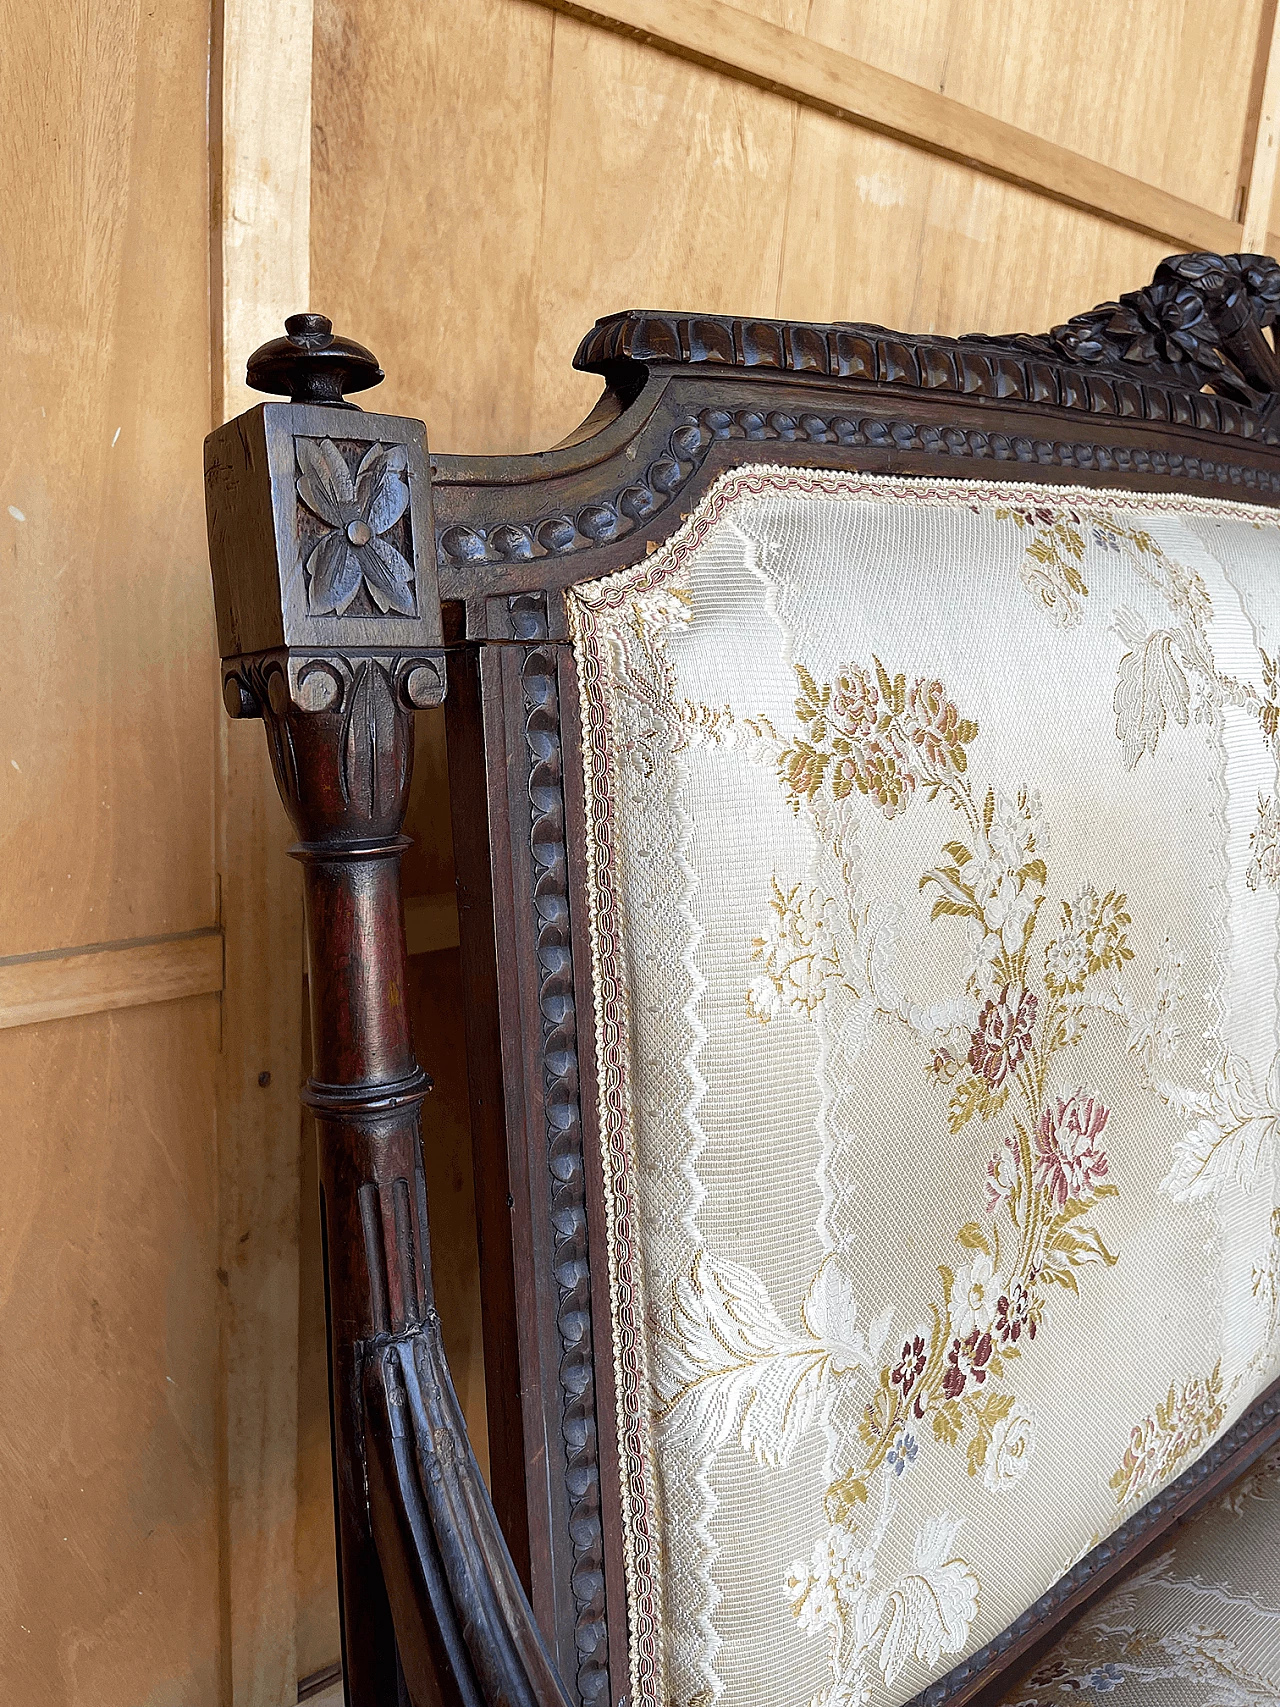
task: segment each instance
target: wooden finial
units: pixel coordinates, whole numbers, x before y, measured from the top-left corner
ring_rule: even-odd
[[[303,313],[290,316],[285,320],[286,336],[261,345],[248,359],[246,383],[255,390],[286,396],[293,402],[357,409],[358,405],[346,401],[345,392],[367,389],[380,383],[386,376],[371,351],[354,341],[334,335],[331,321],[323,314]]]

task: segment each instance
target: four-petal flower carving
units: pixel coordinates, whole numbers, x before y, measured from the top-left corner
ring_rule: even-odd
[[[415,615],[411,564],[384,536],[403,515],[410,499],[406,478],[407,456],[404,446],[373,443],[365,454],[353,478],[342,453],[331,439],[296,441],[301,474],[296,489],[304,505],[330,528],[306,558],[309,611],[314,615],[346,612],[363,584],[381,611]]]

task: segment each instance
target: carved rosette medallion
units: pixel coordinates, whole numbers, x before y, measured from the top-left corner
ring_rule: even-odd
[[[390,611],[409,618],[417,615],[412,541],[408,513],[407,452],[403,445],[299,437],[295,442],[297,462],[298,533],[305,569],[309,614],[385,616]]]

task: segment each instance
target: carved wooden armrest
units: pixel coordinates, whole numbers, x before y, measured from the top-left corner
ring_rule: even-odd
[[[416,1060],[408,1014],[400,865],[413,756],[413,710],[441,702],[446,684],[424,427],[417,421],[363,413],[343,397],[384,377],[368,350],[335,336],[323,316],[299,315],[249,362],[249,383],[292,400],[258,406],[209,435],[205,457],[208,521],[227,712],[264,718],[276,782],[299,839],[290,851],[304,866],[314,1073],[301,1094],[318,1121],[335,1460],[344,1669],[349,1707],[391,1707],[405,1685],[413,1707],[450,1703],[567,1707],[568,1698],[541,1639],[479,1472],[445,1358],[434,1300],[418,1111],[432,1084]]]

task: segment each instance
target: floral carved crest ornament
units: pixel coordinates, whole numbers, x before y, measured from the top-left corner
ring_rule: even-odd
[[[371,444],[353,476],[341,451],[330,438],[318,440],[297,439],[297,456],[302,472],[295,485],[301,502],[328,530],[307,555],[308,608],[312,615],[345,614],[363,587],[382,614],[415,615],[412,566],[386,536],[402,517],[408,505],[407,456],[404,446]]]

